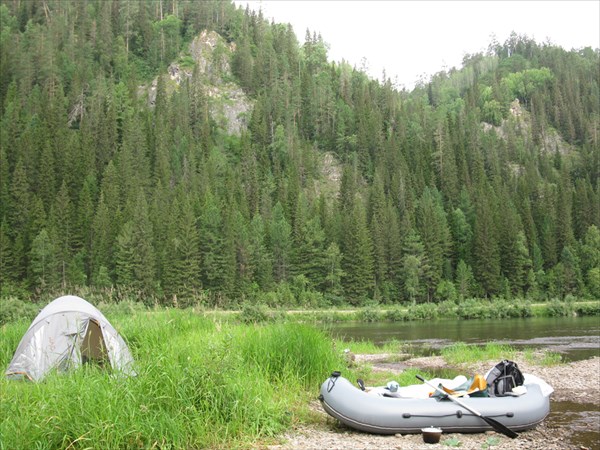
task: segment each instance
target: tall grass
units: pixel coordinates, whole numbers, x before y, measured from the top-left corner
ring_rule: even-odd
[[[513,359],[516,353],[515,349],[508,345],[496,343],[488,343],[484,346],[474,345],[470,345],[463,342],[457,342],[443,349],[441,352],[442,357],[450,364],[454,364],[473,363],[483,361],[509,359]]]
[[[52,373],[40,383],[19,382],[0,380],[1,449],[107,448],[248,448],[259,442],[269,442],[300,415],[305,413],[307,395],[316,396],[319,385],[331,371],[342,366],[340,355],[332,350],[332,340],[324,333],[305,325],[285,324],[258,326],[216,322],[185,311],[172,310],[108,318],[128,342],[136,360],[137,377],[126,377],[90,366],[65,374]],[[19,324],[1,327],[0,362],[6,368],[22,334],[29,325]]]
[[[515,360],[521,357],[530,362],[544,366],[549,366],[556,365],[562,362],[562,358],[560,354],[544,350],[537,350],[527,349],[520,351],[509,345],[492,342],[488,343],[484,346],[474,345],[470,345],[463,342],[458,342],[442,350],[441,354],[448,364],[453,364],[474,363],[493,360],[498,361],[505,359],[511,359]]]

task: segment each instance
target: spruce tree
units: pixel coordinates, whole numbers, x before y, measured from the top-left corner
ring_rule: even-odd
[[[345,295],[350,303],[354,305],[359,305],[363,303],[373,291],[374,287],[373,258],[373,247],[367,225],[366,211],[362,201],[357,195],[353,201],[351,213],[345,217],[343,231],[343,252],[342,269],[344,273],[343,282]]]
[[[450,233],[445,212],[443,208],[439,194],[435,189],[433,190],[426,188],[418,203],[416,211],[416,226],[423,243],[428,264],[425,272],[425,276],[427,280],[427,296],[428,300],[432,299],[437,286],[444,276],[444,268],[451,248]]]
[[[476,279],[483,290],[483,295],[488,297],[497,293],[500,288],[500,256],[499,251],[495,216],[493,207],[490,203],[490,195],[488,190],[488,196],[479,195],[476,204],[476,218],[474,230],[473,251],[473,265]]]
[[[290,272],[292,241],[292,229],[285,217],[282,205],[278,202],[273,209],[273,215],[269,229],[269,236],[270,246],[273,257],[274,280],[277,282],[287,281],[291,274]]]
[[[56,287],[61,277],[62,270],[60,266],[60,262],[57,257],[56,247],[47,230],[43,229],[33,240],[31,248],[31,266],[32,284],[35,288],[42,289],[52,289]]]

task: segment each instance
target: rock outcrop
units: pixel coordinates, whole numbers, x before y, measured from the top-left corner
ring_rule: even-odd
[[[232,78],[229,60],[236,44],[227,44],[220,35],[213,31],[205,30],[190,43],[187,54],[182,56],[178,62],[171,63],[167,70],[168,74],[167,93],[171,93],[178,89],[184,81],[191,80],[195,69],[197,70],[206,96],[209,102],[209,110],[212,118],[227,134],[239,135],[246,127],[253,106],[252,102],[238,85],[228,80]],[[140,93],[147,96],[149,105],[153,106],[155,102],[158,78],[155,78],[149,87],[141,86]]]

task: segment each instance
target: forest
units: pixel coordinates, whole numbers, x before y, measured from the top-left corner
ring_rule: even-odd
[[[441,71],[409,91],[384,76],[378,81],[346,63],[328,61],[326,30],[307,31],[301,44],[290,26],[267,21],[261,13],[237,7],[230,1],[159,0],[1,0],[0,13],[0,296],[36,299],[48,293],[94,291],[113,299],[132,298],[148,304],[234,308],[244,304],[263,304],[273,307],[323,307],[431,303],[477,298],[540,301],[569,298],[600,298],[600,79],[600,49],[566,49],[514,33],[503,43],[491,41],[485,52],[465,56],[462,67]],[[233,104],[235,97],[213,95],[226,85],[248,100],[249,110],[238,116],[241,130],[234,132],[214,111]],[[204,69],[189,48],[206,31],[218,37]],[[190,73],[176,85],[170,75],[173,62]],[[156,98],[148,102],[148,86],[154,86]]]

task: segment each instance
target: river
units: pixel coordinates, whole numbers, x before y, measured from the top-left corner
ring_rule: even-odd
[[[455,342],[463,342],[476,345],[491,342],[505,343],[517,348],[546,349],[561,354],[564,361],[573,361],[600,356],[600,317],[584,317],[550,318],[536,318],[485,320],[461,320],[451,319],[434,321],[380,322],[369,323],[361,322],[339,323],[327,326],[333,336],[346,340],[368,340],[380,345],[395,340],[407,345],[417,354],[426,355],[436,354],[442,348]]]

